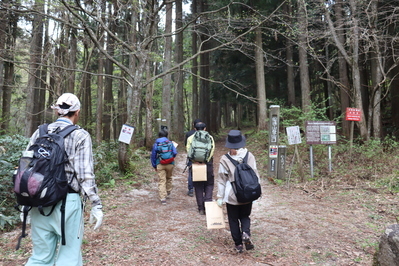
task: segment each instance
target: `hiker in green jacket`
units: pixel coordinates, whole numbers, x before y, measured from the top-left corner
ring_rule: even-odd
[[[198,206],[198,210],[201,215],[205,215],[205,207],[204,202],[208,201],[212,201],[212,197],[214,185],[213,155],[215,149],[215,145],[213,137],[206,131],[206,124],[203,122],[198,122],[195,126],[196,132],[187,139],[187,143],[186,148],[189,159],[192,164],[204,164],[205,162],[207,168],[206,173],[206,181],[194,181],[193,179],[193,184],[195,192],[196,201]],[[195,148],[196,137],[200,135],[207,136],[208,141],[209,139],[208,147],[205,152],[200,154],[205,156],[205,158],[201,158],[201,160],[195,158],[195,155],[192,154],[194,150],[201,150],[196,147]],[[192,171],[192,167],[190,167],[189,171]]]

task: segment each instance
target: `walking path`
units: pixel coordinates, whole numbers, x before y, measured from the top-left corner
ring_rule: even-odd
[[[85,265],[129,266],[136,265],[272,265],[280,266],[291,265],[372,265],[372,259],[381,230],[381,221],[370,220],[370,210],[358,202],[364,198],[355,199],[350,193],[338,195],[336,190],[325,191],[323,197],[313,197],[299,189],[273,185],[262,179],[263,197],[253,204],[252,221],[252,238],[256,249],[237,255],[228,229],[206,230],[206,216],[198,214],[195,198],[187,196],[187,173],[182,173],[186,160],[186,154],[180,151],[176,160],[177,164],[174,171],[174,189],[166,205],[161,205],[157,197],[156,171],[151,181],[139,189],[134,189],[128,185],[101,191],[105,214],[105,219],[99,231],[92,231],[92,225],[86,224],[83,252]],[[22,265],[29,256],[31,246],[29,238],[25,239],[19,252],[14,251],[16,239],[20,233],[20,227],[13,231],[2,235],[0,247],[6,255],[0,261],[0,265]],[[220,153],[215,155],[215,173],[217,173],[219,159],[225,150],[220,142],[216,150]],[[217,189],[215,184],[214,195]]]

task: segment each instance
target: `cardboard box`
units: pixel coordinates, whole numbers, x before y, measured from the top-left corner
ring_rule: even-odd
[[[193,182],[204,181],[208,180],[207,179],[207,166],[205,163],[201,164],[197,163],[193,163],[192,166],[192,174]]]
[[[207,229],[220,229],[225,228],[225,223],[223,215],[223,208],[219,207],[216,202],[217,201],[213,201],[211,202],[205,202],[206,217],[207,225]]]

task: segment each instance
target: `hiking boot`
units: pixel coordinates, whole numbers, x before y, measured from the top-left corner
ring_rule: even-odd
[[[191,188],[187,193],[188,196],[193,197],[194,196],[193,191]]]
[[[244,243],[246,250],[250,250],[254,249],[254,246],[249,236],[245,231],[242,235],[242,239]]]
[[[238,253],[242,253],[243,251],[243,245],[242,244],[240,245],[235,246],[235,248],[237,252]]]
[[[201,215],[205,215],[205,210],[201,209],[203,210],[199,210],[199,214]]]
[[[161,203],[162,205],[166,205],[166,199],[161,199]]]

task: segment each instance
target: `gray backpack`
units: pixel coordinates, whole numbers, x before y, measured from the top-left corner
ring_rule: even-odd
[[[193,161],[198,162],[207,162],[208,159],[212,148],[212,141],[211,137],[208,132],[203,130],[195,131],[188,154],[188,158]]]

